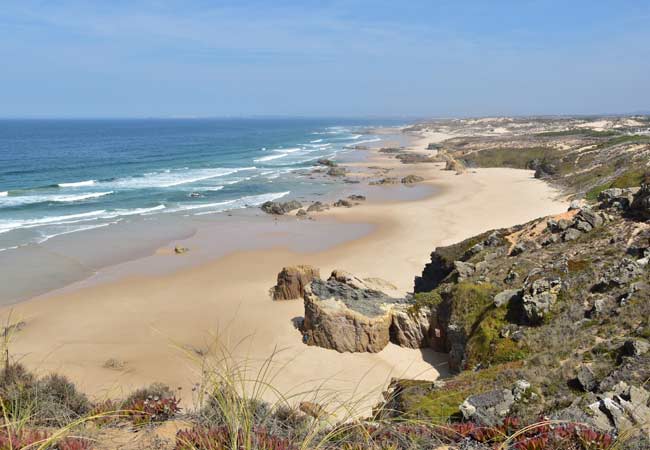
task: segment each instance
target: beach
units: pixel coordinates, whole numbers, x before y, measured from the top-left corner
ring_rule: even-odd
[[[419,274],[436,246],[450,244],[489,229],[508,226],[566,210],[567,204],[556,189],[533,177],[532,171],[505,169],[472,169],[462,174],[444,170],[441,163],[404,164],[374,148],[362,150],[364,157],[344,164],[358,181],[336,194],[358,193],[368,198],[351,208],[332,208],[301,220],[292,215],[273,217],[256,210],[241,210],[207,223],[194,234],[165,245],[150,254],[104,268],[93,277],[2,309],[2,317],[25,323],[9,345],[12,357],[40,373],[59,372],[69,377],[82,390],[97,398],[112,398],[157,380],[178,389],[185,406],[191,406],[204,363],[224,351],[256,368],[273,355],[273,387],[287,395],[317,388],[324,392],[336,392],[337,398],[367,397],[362,406],[366,412],[393,376],[432,380],[447,375],[446,356],[431,351],[401,348],[391,344],[380,353],[343,353],[304,345],[293,321],[304,314],[303,301],[272,301],[268,293],[282,267],[310,263],[326,278],[333,269],[343,269],[361,277],[378,277],[395,285],[394,295],[403,295],[413,290],[413,277]],[[390,177],[419,176],[425,180],[411,187],[402,184],[370,186],[366,180],[386,172]],[[445,139],[447,135],[409,136],[409,151],[425,153],[427,144]],[[189,248],[186,254],[176,255],[173,250],[176,245]]]

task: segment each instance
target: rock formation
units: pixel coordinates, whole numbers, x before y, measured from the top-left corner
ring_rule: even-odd
[[[319,270],[308,265],[299,265],[284,268],[278,274],[277,279],[277,283],[272,289],[272,296],[273,300],[286,300],[299,299],[304,297],[305,289],[313,280],[320,277]]]

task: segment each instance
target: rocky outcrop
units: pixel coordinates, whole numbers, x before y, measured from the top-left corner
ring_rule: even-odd
[[[345,168],[337,166],[333,166],[335,167],[330,167],[327,172],[327,175],[334,177],[341,177],[346,175],[347,174],[347,170]]]
[[[335,350],[339,352],[379,352],[387,345],[390,339],[390,327],[392,320],[391,315],[383,306],[391,300],[380,292],[363,289],[357,289],[330,277],[328,281],[314,280],[305,290],[304,302],[305,314],[302,327],[303,335],[303,341],[308,345],[313,345]]]
[[[335,207],[341,207],[350,208],[354,206],[354,205],[350,200],[344,199],[340,199],[333,203],[334,208]]]
[[[422,182],[424,179],[423,177],[416,175],[411,174],[402,178],[401,181],[402,184],[413,184]]]
[[[294,210],[302,208],[302,204],[295,200],[291,200],[293,201],[283,202],[267,201],[260,206],[260,209],[268,214],[277,215],[283,215],[288,213]]]
[[[317,164],[329,167],[335,167],[337,166],[336,162],[333,161],[325,158],[322,158],[317,160]]]
[[[495,426],[500,424],[509,413],[512,406],[515,402],[514,396],[511,390],[507,389],[496,389],[480,394],[470,396],[459,406],[465,420],[470,420],[484,426]]]
[[[464,163],[450,156],[446,155],[445,167],[444,170],[450,171],[454,171],[458,174],[464,173],[466,170]]]
[[[304,342],[309,345],[314,345],[343,352],[379,352],[390,342],[410,348],[420,348],[429,346],[430,318],[430,308],[415,308],[410,299],[390,297],[375,287],[384,285],[391,286],[387,282],[376,279],[362,279],[342,270],[334,270],[327,281],[316,279],[306,288],[304,297],[305,313],[302,329]]]
[[[297,265],[299,266],[284,267],[277,277],[277,283],[272,289],[272,296],[273,300],[289,300],[304,298],[305,288],[315,279],[320,278],[320,274],[318,269],[308,265]]]
[[[396,158],[400,160],[404,164],[410,164],[425,163],[436,162],[436,159],[430,156],[422,154],[416,153],[403,153],[397,155]]]
[[[552,307],[555,303],[559,292],[561,288],[561,283],[559,279],[553,279],[541,278],[530,283],[524,284],[523,293],[521,297],[521,305],[524,320],[531,324],[540,324],[548,315]]]
[[[321,212],[326,210],[329,209],[329,205],[321,202],[320,201],[316,201],[310,205],[305,212],[309,213],[316,212]]]
[[[410,306],[393,307],[392,314],[392,321],[390,331],[390,341],[403,347],[414,348],[422,348],[429,347],[431,326],[431,310],[428,308],[414,308]]]

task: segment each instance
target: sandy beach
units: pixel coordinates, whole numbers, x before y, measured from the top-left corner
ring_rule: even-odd
[[[343,401],[350,396],[370,395],[366,407],[378,399],[381,390],[391,377],[434,379],[447,373],[446,358],[429,350],[412,350],[390,345],[378,354],[349,354],[303,345],[292,320],[303,315],[302,301],[272,302],[268,293],[283,265],[310,264],[320,269],[323,278],[336,267],[363,277],[379,277],[397,286],[396,295],[412,291],[413,277],[420,273],[434,247],[451,243],[491,228],[508,226],[567,209],[559,193],[527,171],[506,169],[476,169],[459,176],[436,163],[408,165],[371,149],[366,160],[348,164],[349,170],[359,172],[359,179],[380,168],[396,178],[414,173],[426,180],[412,189],[400,185],[363,187],[368,200],[352,208],[335,208],[313,215],[313,220],[256,215],[250,228],[240,226],[247,216],[236,214],[217,230],[208,228],[190,238],[160,249],[153,255],[106,269],[96,278],[2,309],[2,316],[23,321],[25,326],[15,334],[10,350],[12,357],[40,373],[55,371],[68,375],[81,389],[96,397],[112,397],[157,380],[178,389],[186,407],[193,403],[192,389],[201,377],[201,359],[213,357],[217,348],[225,349],[255,367],[274,353],[275,388],[289,394],[322,385],[323,391],[335,390]],[[428,136],[413,140],[411,151],[425,151],[426,145],[446,136]],[[188,255],[173,255],[173,245],[190,247]]]

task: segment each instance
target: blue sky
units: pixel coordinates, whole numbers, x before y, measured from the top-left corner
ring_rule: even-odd
[[[650,2],[629,0],[515,1],[378,0],[268,1],[132,1],[3,0],[0,12],[0,117],[167,117],[266,115],[351,116],[450,116],[617,113],[650,110]]]

